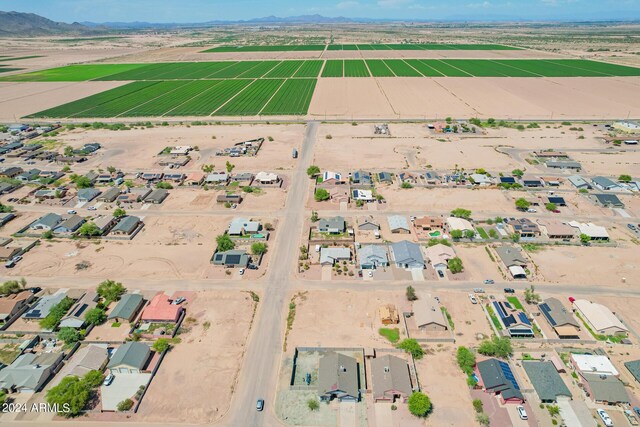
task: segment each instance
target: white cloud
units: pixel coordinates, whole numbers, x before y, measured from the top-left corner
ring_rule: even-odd
[[[407,6],[413,4],[413,0],[378,0],[377,3],[378,6],[383,7],[391,8],[395,8],[403,6]]]
[[[356,7],[360,7],[361,5],[358,1],[352,0],[346,0],[336,4],[335,8],[340,10],[356,8]]]

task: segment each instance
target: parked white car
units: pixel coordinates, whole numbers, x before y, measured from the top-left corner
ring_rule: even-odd
[[[520,418],[520,419],[524,420],[528,420],[528,416],[524,407],[525,406],[519,405],[516,408],[517,411]]]
[[[469,298],[472,304],[477,304],[478,302],[474,295],[473,294],[469,294]]]
[[[606,427],[613,427],[614,425],[612,420],[606,411],[602,409],[597,409],[597,412]]]

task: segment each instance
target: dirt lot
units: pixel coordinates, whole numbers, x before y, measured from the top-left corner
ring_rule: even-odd
[[[249,294],[235,291],[220,291],[218,292],[199,292],[186,304],[187,314],[184,325],[188,332],[180,334],[181,342],[166,356],[143,401],[138,415],[144,422],[171,422],[210,423],[222,417],[228,409],[235,382],[243,358],[245,342],[251,326],[254,304]]]
[[[492,330],[480,305],[481,304],[473,305],[467,297],[467,293],[461,292],[437,292],[432,295],[439,297],[442,305],[446,307],[451,316],[455,326],[454,333],[456,341],[456,345],[475,346],[481,341],[480,336],[491,336]]]
[[[595,284],[603,286],[610,284],[620,288],[629,288],[640,281],[640,269],[635,261],[638,249],[634,244],[628,247],[611,248],[607,247],[551,247],[529,254],[539,269],[539,271],[546,281],[553,283],[567,283],[591,285]],[[622,281],[626,278],[626,283]]]

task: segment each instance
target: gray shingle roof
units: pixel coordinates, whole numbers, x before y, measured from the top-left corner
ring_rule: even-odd
[[[495,248],[497,254],[505,265],[505,266],[509,267],[514,265],[523,266],[527,265],[527,260],[522,254],[519,248],[511,246],[499,246]]]
[[[123,319],[130,319],[133,314],[139,307],[143,300],[142,295],[138,294],[124,294],[121,298],[112,311],[108,314],[108,319],[122,318]]]
[[[345,394],[354,398],[359,398],[359,378],[358,365],[356,359],[339,353],[331,352],[322,357],[319,362],[318,385],[318,390],[321,395],[338,391],[344,392]]]
[[[125,216],[120,220],[112,230],[113,231],[122,231],[127,234],[131,234],[135,229],[140,221],[139,217],[133,216]]]
[[[150,355],[150,349],[148,345],[138,342],[130,341],[119,347],[115,352],[108,365],[109,368],[115,367],[123,365],[138,369],[142,369],[146,363]]]
[[[612,404],[619,403],[629,403],[629,397],[622,382],[616,377],[611,375],[583,374],[584,378],[587,382],[591,391],[591,397],[597,402],[607,402]]]
[[[640,360],[634,360],[636,361],[632,361],[626,362],[624,364],[625,366],[636,380],[636,381],[640,382]]]
[[[411,379],[407,362],[404,360],[395,356],[385,355],[385,356],[373,359],[371,365],[374,398],[383,397],[385,392],[392,391],[398,391],[408,396],[412,393]]]
[[[424,259],[420,250],[420,246],[414,243],[409,241],[405,240],[391,244],[391,248],[393,256],[395,262],[404,264],[415,265],[422,264],[424,267]]]
[[[556,401],[557,396],[565,396],[572,397],[571,393],[557,371],[553,363],[549,361],[542,362],[532,361],[524,361],[523,366],[537,394],[543,402],[552,401]]]

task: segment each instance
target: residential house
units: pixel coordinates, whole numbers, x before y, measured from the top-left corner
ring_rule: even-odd
[[[30,224],[29,228],[32,230],[46,231],[53,230],[62,220],[61,216],[55,213],[47,213],[32,223]]]
[[[216,173],[211,173],[206,176],[205,181],[206,184],[223,185],[227,185],[228,181],[229,181],[229,177],[228,173],[224,172],[214,172]]]
[[[534,152],[534,155],[539,158],[546,159],[554,159],[565,158],[565,159],[569,157],[567,153],[558,151],[548,150],[550,151],[540,151]]]
[[[572,239],[575,235],[575,229],[569,225],[563,222],[556,220],[538,220],[548,238],[553,239]]]
[[[8,212],[9,213],[0,213],[0,227],[3,226],[12,220],[16,218],[16,215],[12,213]]]
[[[256,234],[261,230],[262,226],[260,222],[256,221],[252,221],[248,219],[244,218],[234,218],[229,225],[227,233],[230,236],[240,236]]]
[[[441,217],[427,216],[423,216],[415,219],[413,223],[416,229],[424,231],[442,230],[444,227],[444,219]]]
[[[629,405],[630,401],[629,396],[622,381],[618,378],[614,376],[586,373],[582,375],[583,380],[582,383],[586,391],[596,404],[618,405],[623,404]]]
[[[96,307],[99,297],[97,293],[92,291],[88,291],[73,305],[66,315],[62,318],[59,327],[69,327],[79,329],[85,325],[85,317],[87,312]]]
[[[50,313],[51,309],[62,301],[66,296],[65,292],[60,292],[60,291],[52,295],[43,296],[37,301],[35,305],[31,306],[21,317],[27,320],[32,320],[34,319],[39,320],[45,318]]]
[[[188,186],[201,186],[203,183],[205,179],[205,174],[203,173],[195,172],[187,175],[184,181],[183,180],[183,185]]]
[[[501,176],[503,177],[499,177],[500,184],[505,184],[512,185],[517,183],[516,180],[516,178],[512,176]]]
[[[389,184],[393,182],[393,177],[392,173],[388,172],[379,172],[377,175],[378,181],[381,183],[385,183]]]
[[[514,279],[526,279],[526,272],[524,269],[528,264],[528,260],[522,253],[520,249],[516,247],[503,245],[495,248],[497,255],[510,272]]]
[[[228,268],[233,268],[237,267],[242,268],[247,267],[251,259],[249,255],[246,251],[242,250],[231,250],[223,252],[215,252],[210,262],[215,265],[220,265],[224,266]]]
[[[127,216],[122,217],[112,229],[110,234],[116,235],[130,236],[140,225],[141,221],[139,217],[127,215]]]
[[[531,322],[523,311],[518,309],[508,301],[493,301],[491,304],[493,309],[504,329],[508,332],[511,337],[524,337],[533,338],[535,334]]]
[[[590,373],[600,375],[615,376],[619,376],[619,373],[608,357],[604,355],[570,353],[570,360],[571,364],[576,370],[580,374]]]
[[[377,224],[370,220],[365,220],[359,224],[358,225],[358,229],[364,231],[375,231],[380,229],[380,228],[379,224]]]
[[[395,234],[410,234],[411,230],[409,224],[406,217],[401,215],[392,215],[387,218],[389,226],[391,232]]]
[[[351,194],[348,187],[344,186],[332,186],[327,189],[330,199],[334,203],[349,203],[351,198]]]
[[[122,296],[114,308],[109,313],[107,317],[108,320],[113,320],[117,322],[127,321],[131,323],[144,304],[144,297],[140,294],[135,294],[127,293]]]
[[[591,179],[592,184],[598,189],[607,191],[608,190],[616,190],[620,188],[620,186],[615,182],[608,178],[601,176],[596,176]]]
[[[153,183],[158,182],[162,180],[164,176],[164,173],[160,172],[145,172],[140,175],[140,179],[141,179],[148,182],[149,183]]]
[[[351,251],[349,248],[341,247],[330,247],[326,248],[321,248],[320,253],[320,265],[333,265],[342,261],[351,261]]]
[[[37,200],[51,200],[60,197],[66,197],[67,189],[62,188],[60,189],[42,189],[35,191],[34,196]]]
[[[354,189],[352,189],[351,192],[353,200],[367,202],[371,202],[375,200],[372,190]]]
[[[231,177],[231,181],[233,182],[237,182],[247,186],[252,184],[251,183],[253,182],[254,178],[254,174],[249,172],[242,172],[244,173],[239,173],[235,174]],[[268,179],[265,181],[270,184],[272,180]],[[270,178],[264,175],[260,177],[263,178]]]
[[[524,403],[525,399],[516,380],[515,376],[508,363],[494,358],[492,358],[477,363],[475,371],[479,381],[478,384],[485,392],[492,393],[499,396],[502,403],[513,403],[520,404]]]
[[[544,185],[543,181],[539,178],[534,176],[526,175],[521,178],[522,185],[525,187],[533,188],[538,187],[543,187]]]
[[[100,196],[98,196],[96,200],[99,202],[108,203],[115,201],[120,194],[120,189],[116,187],[112,187],[103,192]]]
[[[99,195],[102,193],[98,190],[94,188],[84,188],[79,190],[78,189],[77,196],[78,202],[89,202],[91,201]]]
[[[10,166],[12,167],[7,167],[1,170],[0,171],[0,177],[10,178],[14,178],[21,174],[23,171],[23,169],[19,167]]]
[[[540,236],[541,232],[537,224],[527,218],[518,218],[516,219],[511,219],[506,221],[506,224],[509,226],[511,233],[516,233],[522,238],[535,238]]]
[[[281,180],[279,176],[277,175],[278,174],[261,171],[262,172],[258,172],[255,176],[254,181],[255,182],[262,185],[273,185],[278,184]]]
[[[371,362],[371,371],[373,386],[373,397],[375,402],[385,401],[393,403],[397,400],[402,402],[406,402],[413,391],[409,369],[406,360],[390,355],[374,358]]]
[[[104,215],[96,217],[92,222],[97,226],[100,231],[100,235],[104,235],[110,231],[113,226],[115,226],[116,222],[117,222],[116,218],[111,215]]]
[[[152,189],[145,187],[140,188],[132,188],[128,190],[128,192],[120,194],[117,199],[118,202],[125,203],[135,203],[140,202],[151,193]]]
[[[366,186],[373,186],[373,181],[372,176],[370,172],[361,170],[356,170],[351,175],[351,183],[355,185]]]
[[[20,253],[22,249],[17,247],[0,246],[0,261],[7,261],[14,258],[14,257]]]
[[[592,196],[595,200],[596,204],[603,207],[618,208],[624,208],[625,204],[619,199],[617,195],[613,194],[593,194]]]
[[[325,171],[322,176],[322,184],[323,186],[334,185],[340,185],[345,184],[345,182],[342,177],[342,174],[341,174],[337,172],[329,171]]]
[[[394,324],[399,324],[399,315],[396,307],[392,304],[387,304],[379,307],[379,314],[381,323],[385,325]]]
[[[449,246],[442,244],[435,244],[437,245],[430,246],[426,248],[426,252],[427,258],[433,267],[436,271],[440,271],[444,274],[448,267],[448,260],[455,258],[456,254],[453,248]]]
[[[384,246],[378,245],[362,245],[358,251],[358,253],[360,268],[364,270],[369,269],[375,269],[379,267],[385,267],[389,265],[389,262],[387,252]]]
[[[555,169],[567,170],[567,169],[580,171],[582,167],[580,163],[575,161],[547,161],[546,164],[547,167]]]
[[[34,296],[32,292],[26,290],[17,293],[6,295],[0,298],[0,322],[4,323],[21,311],[33,300]]]
[[[564,198],[559,196],[551,196],[547,198],[548,202],[548,203],[552,203],[556,205],[557,206],[565,207],[567,206],[566,202]]]
[[[398,175],[398,177],[401,183],[406,183],[414,185],[418,182],[418,176],[415,175],[411,173],[405,172],[403,172]]]
[[[102,372],[105,368],[109,359],[109,353],[106,345],[96,344],[90,344],[81,347],[76,351],[71,359],[65,363],[65,370],[68,376],[74,375],[80,377],[82,377],[91,371],[96,370]],[[57,376],[53,381],[59,383],[58,378],[61,382],[62,378],[61,376]]]
[[[151,192],[148,196],[144,198],[144,202],[147,203],[159,204],[163,202],[169,194],[169,193],[166,189],[162,189],[158,188],[151,191]]]
[[[232,203],[239,204],[241,203],[243,199],[242,195],[238,194],[230,193],[223,193],[225,194],[221,194],[216,197],[216,202],[219,203]]]
[[[340,216],[330,218],[324,219],[320,219],[318,225],[318,231],[322,233],[335,234],[340,234],[346,231],[346,222],[344,218]]]
[[[608,241],[610,238],[607,231],[605,227],[596,225],[592,223],[581,223],[577,221],[572,221],[568,223],[568,224],[575,229],[577,229],[579,235],[586,235],[590,240],[603,241]]]
[[[522,365],[541,402],[547,404],[552,404],[557,402],[558,395],[568,398],[572,398],[572,395],[568,388],[555,368],[552,362],[548,361],[523,361]]]
[[[475,174],[471,174],[469,178],[471,182],[475,185],[482,186],[487,186],[492,185],[495,183],[493,178],[485,174],[473,173]]]
[[[54,234],[63,235],[70,235],[74,233],[86,222],[84,218],[76,214],[71,214],[61,221],[53,230]]]
[[[572,185],[578,189],[590,189],[592,188],[590,184],[582,177],[578,175],[572,175],[574,176],[569,176],[567,179]]]
[[[164,176],[163,181],[168,182],[172,182],[178,185],[182,184],[185,178],[185,174],[181,173],[166,173]]]
[[[142,322],[177,323],[184,309],[181,305],[172,304],[172,301],[169,296],[163,293],[159,293],[151,299],[149,303],[142,312],[141,318]]]
[[[357,361],[353,358],[340,353],[330,352],[320,358],[318,376],[318,394],[321,400],[329,401],[335,399],[342,401],[360,401],[360,374]]]
[[[624,365],[636,381],[640,383],[640,358],[639,360],[629,361],[624,363]]]
[[[117,348],[107,366],[111,373],[116,375],[120,374],[143,373],[151,357],[151,350],[148,345],[140,342],[132,341],[128,341]]]
[[[25,171],[15,177],[15,179],[16,179],[23,182],[27,182],[32,181],[38,179],[41,171],[38,169],[32,169],[28,171]]]
[[[573,307],[575,311],[580,317],[595,333],[603,335],[627,335],[629,331],[627,327],[623,324],[611,310],[604,305],[581,299],[573,301]]]
[[[423,295],[420,298],[413,302],[413,317],[418,328],[423,331],[445,331],[449,329],[448,321],[445,317],[443,312],[440,308],[439,303],[430,295]]]
[[[399,242],[393,243],[390,245],[392,257],[397,267],[402,268],[417,268],[424,269],[425,265],[420,246],[412,242],[405,240]]]
[[[467,220],[463,218],[453,217],[448,217],[445,221],[449,232],[455,230],[459,230],[463,232],[468,231],[474,231],[472,224]]]
[[[10,390],[20,392],[36,392],[40,391],[50,377],[53,376],[64,357],[63,352],[40,353],[26,353],[19,356],[8,366],[0,371],[0,389]]]
[[[561,301],[556,298],[548,298],[538,305],[540,311],[549,324],[560,338],[571,339],[579,338],[580,325],[571,312],[563,305]]]
[[[426,184],[429,185],[439,185],[441,182],[441,178],[438,174],[434,172],[429,171],[424,174],[424,179]]]
[[[20,185],[15,184],[11,182],[0,182],[0,195],[10,193],[20,187]]]

